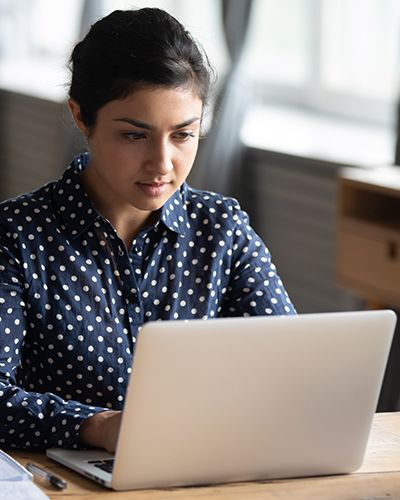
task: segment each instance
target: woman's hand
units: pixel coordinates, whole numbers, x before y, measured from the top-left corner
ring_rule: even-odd
[[[122,412],[120,411],[109,410],[98,413],[84,421],[80,429],[80,438],[82,444],[93,447],[103,448],[110,452],[115,452],[121,421]]]

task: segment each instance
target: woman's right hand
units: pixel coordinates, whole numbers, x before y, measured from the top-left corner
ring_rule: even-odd
[[[82,444],[92,447],[103,448],[112,453],[115,453],[122,415],[122,411],[107,410],[96,414],[85,420],[80,429],[80,438]]]

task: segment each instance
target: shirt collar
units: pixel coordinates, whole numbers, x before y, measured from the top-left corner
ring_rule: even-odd
[[[79,175],[87,165],[89,160],[89,155],[86,153],[75,157],[60,179],[56,183],[53,195],[54,202],[58,212],[62,218],[64,223],[61,229],[68,229],[73,238],[77,237],[89,227],[99,216],[93,205],[89,199],[81,183]]]
[[[89,154],[85,153],[75,157],[60,179],[56,183],[53,198],[58,212],[63,220],[62,230],[67,229],[71,232],[72,238],[78,237],[82,233],[87,230],[100,215],[96,210],[89,199],[85,190],[81,183],[79,175],[86,167],[89,161]],[[185,201],[187,186],[185,182],[166,202],[161,209],[160,219],[168,229],[184,236],[188,227],[189,227]]]
[[[181,235],[185,235],[189,226],[185,200],[186,198],[187,184],[185,183],[166,201],[161,210],[161,216],[160,218],[168,229]]]

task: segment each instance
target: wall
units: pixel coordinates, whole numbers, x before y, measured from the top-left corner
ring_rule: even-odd
[[[81,145],[68,114],[65,104],[0,89],[0,199],[6,199],[39,187],[48,181],[58,178],[71,159],[74,152],[80,149]]]

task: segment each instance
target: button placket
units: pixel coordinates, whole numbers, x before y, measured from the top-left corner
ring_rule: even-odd
[[[139,288],[135,275],[135,269],[131,258],[127,251],[124,243],[120,238],[113,227],[110,235],[111,243],[114,250],[115,260],[121,281],[123,296],[123,307],[127,316],[127,321],[126,323],[130,331],[133,344],[136,342],[136,338],[137,327],[143,323],[143,310]]]

